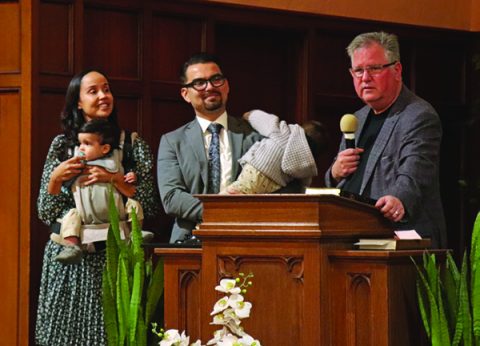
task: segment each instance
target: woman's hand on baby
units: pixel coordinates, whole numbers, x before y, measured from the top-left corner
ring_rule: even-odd
[[[98,166],[89,166],[87,165],[81,174],[86,175],[81,178],[81,184],[87,186],[98,182],[107,183],[112,182],[116,179],[116,175],[121,173],[111,173],[102,168]]]
[[[54,181],[61,182],[67,181],[80,174],[85,166],[83,162],[81,157],[75,156],[63,162],[53,170],[51,177]]]
[[[60,193],[63,182],[67,181],[75,177],[80,174],[85,166],[80,157],[75,156],[67,160],[60,163],[52,172],[48,183],[47,190],[49,194],[53,195],[57,195]]]

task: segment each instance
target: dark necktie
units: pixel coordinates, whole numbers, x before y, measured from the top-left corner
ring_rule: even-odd
[[[220,147],[219,134],[223,126],[217,123],[211,123],[207,129],[212,135],[210,144],[208,152],[209,157],[208,160],[209,177],[208,188],[208,193],[217,194],[220,190],[221,167],[220,160]]]

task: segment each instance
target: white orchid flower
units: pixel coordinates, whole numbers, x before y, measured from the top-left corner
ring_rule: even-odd
[[[217,343],[217,346],[240,346],[238,343],[238,338],[235,336],[231,334],[228,334],[221,340]]]
[[[249,335],[247,334],[245,334],[237,341],[241,342],[242,345],[251,346],[261,346],[261,344],[260,342]]]
[[[228,299],[228,305],[233,308],[235,308],[237,303],[240,302],[244,301],[244,299],[243,295],[239,294],[232,294]]]
[[[236,324],[240,324],[241,322],[234,309],[233,308],[229,308],[225,310],[224,309],[223,315],[224,313],[224,319],[227,321],[234,321]]]
[[[252,305],[250,302],[238,301],[234,307],[235,314],[236,314],[240,319],[247,318],[250,316],[250,311],[252,307]]]
[[[170,329],[165,332],[161,341],[159,345],[162,346],[172,346],[176,343],[181,340],[181,338],[178,330],[174,329]]]
[[[216,325],[225,325],[225,318],[223,313],[218,313],[220,314],[215,315],[212,322],[209,324]]]
[[[223,328],[214,332],[214,337],[210,340],[208,341],[207,345],[216,345],[227,333],[228,332],[226,328],[224,326]]]
[[[225,296],[217,301],[214,306],[213,310],[210,315],[214,315],[226,309],[229,305],[229,297]]]
[[[185,335],[185,331],[184,331],[180,334],[177,329],[166,330],[162,339],[159,344],[161,346],[189,346],[189,337]]]
[[[240,326],[240,323],[235,323],[235,321],[231,320],[230,321],[226,323],[226,327],[233,333],[236,335],[241,336],[246,335],[242,326]]]
[[[220,285],[215,286],[215,290],[226,293],[235,294],[239,294],[241,291],[240,287],[236,287],[236,280],[234,279],[223,279],[220,281]]]

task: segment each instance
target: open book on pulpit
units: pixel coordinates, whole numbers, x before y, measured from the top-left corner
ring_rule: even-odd
[[[406,250],[425,249],[429,249],[431,246],[431,241],[429,238],[415,239],[402,239],[386,238],[384,239],[361,239],[355,244],[359,249],[364,250]]]

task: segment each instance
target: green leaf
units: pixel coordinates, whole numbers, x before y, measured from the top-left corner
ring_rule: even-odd
[[[466,253],[463,258],[460,279],[459,296],[458,300],[460,305],[458,311],[457,324],[455,332],[455,336],[452,345],[460,345],[460,339],[458,335],[463,336],[463,346],[472,346],[472,322],[470,310],[470,302],[469,297],[467,280],[468,270],[467,258]]]
[[[120,221],[119,218],[119,214],[115,204],[115,200],[113,194],[113,188],[114,187],[110,186],[109,191],[109,213],[110,227],[112,228],[113,234],[117,245],[121,250],[123,243],[122,239],[121,241],[120,233],[120,229],[119,225]]]
[[[472,310],[473,320],[473,333],[476,339],[480,339],[480,275],[477,270],[480,262],[480,213],[478,213],[475,221],[472,233],[472,241],[470,255],[471,277],[470,275],[471,284],[470,289]],[[480,344],[478,341],[476,345]]]
[[[118,342],[117,317],[115,306],[115,300],[112,294],[111,295],[112,290],[110,286],[110,283],[107,277],[107,272],[105,269],[102,274],[102,288],[103,292],[102,299],[103,310],[104,316],[105,328],[107,336],[108,344],[116,346]]]
[[[150,277],[147,289],[146,307],[145,316],[145,324],[149,325],[154,314],[159,301],[163,294],[164,286],[164,267],[163,260],[161,257],[157,262],[154,269],[153,273]],[[151,259],[150,262],[150,267],[151,265]]]
[[[125,256],[120,255],[117,278],[117,306],[119,329],[119,344],[123,345],[128,332],[128,325],[130,288],[129,285],[128,276],[127,261]]]
[[[459,300],[458,302],[459,295],[458,291],[460,287],[460,274],[457,267],[455,262],[450,252],[447,252],[446,263],[445,265],[446,269],[443,273],[443,277],[444,289],[446,301],[446,312],[448,321],[449,329],[453,331],[456,327],[456,321],[459,308]]]
[[[424,253],[423,258],[423,271],[415,264],[416,268],[417,268],[419,288],[421,292],[416,295],[427,297],[429,311],[424,311],[424,315],[428,315],[425,321],[429,322],[429,327],[425,328],[433,345],[450,345],[448,326],[443,309],[443,302],[441,294],[439,269],[436,266],[436,261],[434,253],[431,255]],[[424,301],[423,306],[425,307],[426,305]],[[430,335],[428,332],[430,329]]]
[[[137,336],[137,326],[141,304],[143,280],[143,262],[136,262],[134,269],[133,280],[133,284],[130,302],[129,313],[129,338],[131,344],[135,343],[135,340]]]

